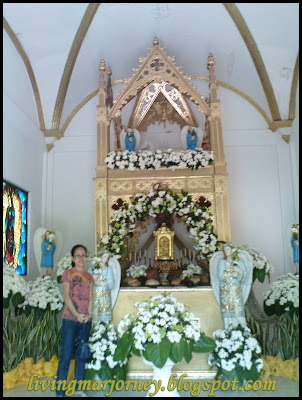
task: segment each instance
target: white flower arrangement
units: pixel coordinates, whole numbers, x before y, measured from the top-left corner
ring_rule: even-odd
[[[199,266],[192,263],[190,264],[189,264],[185,270],[184,269],[180,277],[181,279],[190,278],[196,275],[198,275],[202,273],[202,268]]]
[[[273,266],[267,258],[260,252],[251,247],[247,244],[243,244],[239,249],[246,250],[251,256],[253,260],[253,284],[256,279],[257,279],[262,283],[263,283],[266,275],[270,278],[271,273],[275,272],[274,271],[274,267]]]
[[[172,215],[181,220],[188,226],[190,235],[193,239],[194,247],[197,251],[197,255],[204,259],[209,259],[218,247],[216,235],[213,232],[213,227],[211,218],[212,214],[207,211],[207,207],[201,207],[192,200],[192,197],[185,192],[178,194],[168,190],[164,190],[154,191],[152,190],[148,193],[139,193],[130,197],[130,203],[126,203],[118,209],[114,211],[112,221],[109,226],[108,234],[103,237],[98,247],[108,250],[118,258],[120,258],[122,252],[126,253],[124,238],[130,235],[135,228],[137,222],[161,215],[167,216]]]
[[[168,293],[154,296],[148,301],[133,304],[138,309],[137,313],[127,314],[120,322],[118,326],[118,331],[120,339],[115,357],[116,360],[123,360],[131,351],[138,356],[142,355],[149,361],[153,362],[158,368],[162,368],[168,357],[175,363],[179,363],[184,356],[188,363],[192,358],[192,352],[205,352],[215,348],[215,344],[213,340],[205,335],[194,316],[185,305],[177,301],[177,299]],[[129,339],[133,346],[129,347]]]
[[[214,351],[209,354],[208,363],[212,369],[212,367],[217,366],[218,370],[215,379],[219,378],[219,376],[224,375],[230,380],[236,377],[238,380],[240,385],[242,386],[244,380],[257,380],[263,367],[263,362],[261,356],[261,348],[258,342],[251,334],[251,330],[247,327],[244,328],[240,325],[235,328],[231,328],[224,330],[218,330],[213,333],[213,337],[216,338],[216,347]]]
[[[291,230],[293,237],[294,235],[294,240],[299,240],[299,224],[293,224]]]
[[[118,337],[114,327],[112,324],[107,324],[103,322],[99,322],[96,326],[94,326],[91,332],[89,340],[89,345],[91,352],[91,357],[87,362],[85,368],[93,378],[96,373],[102,381],[111,378],[119,372],[124,372],[126,377],[128,359],[126,359],[122,362],[113,360],[118,341]]]
[[[55,238],[55,232],[52,232],[48,231],[48,242],[50,243],[54,242]]]
[[[73,268],[72,267],[72,257],[70,252],[68,252],[65,256],[61,258],[57,265],[57,271],[56,269],[57,279],[58,283],[61,283],[61,279],[63,274],[65,270]]]
[[[107,262],[110,257],[110,253],[108,252],[104,252],[103,254],[97,255],[91,258],[91,264],[90,269],[89,269],[91,274],[98,274],[105,266]]]
[[[29,312],[33,309],[45,312],[47,310],[58,312],[61,311],[64,305],[64,301],[63,296],[59,287],[56,281],[52,280],[50,276],[43,277],[39,277],[35,280],[28,283],[28,291],[25,295],[25,299],[23,303],[18,306],[18,307],[23,309],[28,316]]]
[[[143,150],[145,151],[128,152],[128,150],[120,152],[111,151],[106,158],[105,161],[109,169],[126,169],[133,171],[137,168],[141,170],[148,169],[158,169],[161,167],[171,168],[172,170],[189,168],[192,169],[197,169],[200,167],[205,167],[213,163],[214,157],[213,151],[206,151],[201,148],[197,148],[196,150],[176,151],[169,149],[165,151],[156,150],[155,152]]]
[[[27,284],[23,277],[18,274],[13,267],[10,267],[3,263],[3,303],[5,308],[8,308],[10,298],[13,296],[19,300],[23,301],[24,296],[25,296],[29,289]]]
[[[148,268],[148,266],[144,265],[134,265],[134,264],[130,266],[127,272],[126,276],[134,278],[138,278],[142,276],[146,276],[147,275],[146,271]]]
[[[275,314],[278,316],[282,315],[285,312],[294,312],[299,313],[299,276],[289,273],[280,277],[273,283],[271,289],[265,293],[264,300],[264,310],[266,314],[270,316]]]

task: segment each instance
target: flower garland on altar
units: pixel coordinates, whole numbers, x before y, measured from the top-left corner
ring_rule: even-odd
[[[141,170],[148,169],[158,169],[161,167],[171,168],[172,170],[189,168],[193,170],[201,167],[205,167],[213,163],[214,157],[213,151],[207,151],[200,148],[195,149],[197,150],[175,151],[169,149],[165,151],[156,150],[155,152],[143,150],[145,151],[128,152],[128,150],[121,152],[111,151],[105,159],[105,162],[109,169],[127,169],[133,172],[136,168]]]
[[[125,203],[118,209],[114,211],[113,219],[109,226],[108,234],[104,236],[99,244],[99,249],[106,249],[115,255],[117,258],[121,258],[121,253],[126,254],[125,237],[129,237],[139,221],[143,221],[155,217],[167,217],[174,216],[185,223],[188,227],[189,233],[193,239],[194,247],[197,251],[197,255],[204,259],[209,259],[214,252],[218,249],[217,237],[213,232],[213,227],[211,218],[212,214],[207,211],[208,206],[195,203],[190,195],[183,191],[180,194],[174,193],[170,190],[163,190],[155,191],[151,190],[148,194],[140,193],[133,195],[130,199],[130,203]]]

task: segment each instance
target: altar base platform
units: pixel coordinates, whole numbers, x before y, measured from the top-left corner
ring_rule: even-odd
[[[126,314],[138,311],[133,305],[137,302],[142,302],[150,299],[150,297],[167,292],[171,293],[177,300],[190,307],[191,311],[195,316],[206,335],[212,337],[213,332],[219,329],[224,329],[223,319],[222,318],[220,308],[215,299],[212,287],[189,288],[183,287],[174,287],[169,286],[165,287],[160,287],[156,289],[146,287],[128,288],[121,288],[119,292],[115,306],[113,310],[113,318],[112,322],[116,329],[120,321]],[[181,362],[173,367],[172,372],[180,376],[185,373],[190,377],[198,379],[213,378],[216,373],[215,369],[210,370],[208,363],[208,357],[209,353],[193,353],[193,358],[188,365],[184,359]],[[153,372],[152,368],[143,363],[140,357],[133,355],[129,361],[129,370],[128,377],[134,379],[149,378],[153,376]]]

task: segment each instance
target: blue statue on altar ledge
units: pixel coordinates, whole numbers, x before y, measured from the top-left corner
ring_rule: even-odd
[[[133,132],[132,129],[128,129],[127,132],[125,139],[126,151],[127,149],[130,153],[131,152],[135,151],[136,141],[136,137],[135,137]]]
[[[187,150],[195,150],[197,145],[198,137],[196,132],[193,127],[188,129],[187,138]]]

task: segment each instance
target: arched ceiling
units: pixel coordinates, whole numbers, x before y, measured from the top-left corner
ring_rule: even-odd
[[[20,62],[24,62],[31,81],[37,109],[38,123],[45,136],[60,138],[75,114],[83,105],[97,94],[99,75],[99,64],[102,58],[111,69],[113,85],[120,84],[123,79],[131,77],[135,68],[139,67],[139,57],[146,56],[155,36],[159,38],[167,54],[175,57],[175,63],[183,68],[184,73],[191,76],[192,80],[204,80],[208,77],[207,60],[209,53],[213,54],[216,62],[215,69],[218,84],[240,95],[260,112],[271,130],[283,127],[290,127],[295,115],[295,106],[299,67],[298,61],[299,3],[291,3],[123,3],[5,3],[3,10],[4,32],[14,44],[20,55]]]

